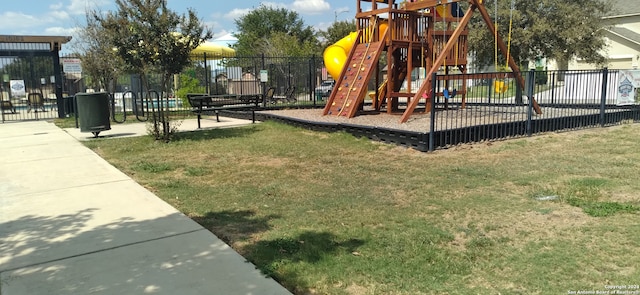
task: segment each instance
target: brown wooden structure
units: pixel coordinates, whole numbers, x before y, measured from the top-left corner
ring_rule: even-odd
[[[434,97],[443,95],[442,91],[434,94],[430,93],[431,79],[434,73],[446,74],[443,89],[449,89],[454,83],[457,88],[457,95],[461,97],[464,109],[466,96],[466,79],[455,79],[453,74],[463,74],[467,73],[468,31],[468,24],[474,12],[479,12],[487,27],[497,39],[498,47],[508,61],[513,76],[520,87],[524,87],[524,80],[517,65],[511,56],[507,56],[507,48],[501,37],[495,33],[495,26],[484,5],[482,0],[419,0],[397,3],[393,0],[357,0],[357,27],[360,33],[324,110],[324,114],[353,117],[364,101],[370,76],[376,77],[376,85],[380,85],[373,99],[374,108],[379,111],[385,106],[388,113],[399,112],[399,97],[406,97],[408,101],[400,121],[406,122],[419,104],[420,100],[424,99],[428,110]],[[387,79],[378,84],[378,59],[382,52],[386,52],[387,62]],[[413,89],[410,82],[415,68],[425,68],[426,75],[421,75],[424,81],[420,87]],[[401,91],[404,80],[408,81],[406,91]],[[536,112],[541,113],[538,105],[534,102]]]

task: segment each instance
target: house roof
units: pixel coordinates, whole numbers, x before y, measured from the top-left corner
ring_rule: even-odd
[[[613,10],[610,16],[610,17],[630,15],[640,14],[640,5],[638,5],[638,0],[614,0],[612,1],[613,5]]]
[[[628,29],[624,28],[617,27],[613,27],[608,29],[609,32],[613,34],[617,35],[628,40],[637,44],[640,45],[640,34]]]

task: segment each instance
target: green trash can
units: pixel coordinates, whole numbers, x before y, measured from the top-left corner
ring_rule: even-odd
[[[77,107],[77,112],[79,119],[80,132],[92,132],[96,138],[101,131],[110,130],[110,118],[109,103],[110,97],[109,93],[103,92],[96,93],[79,93],[75,95]]]

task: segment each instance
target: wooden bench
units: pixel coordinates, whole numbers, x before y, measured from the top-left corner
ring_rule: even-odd
[[[216,121],[220,123],[219,116],[219,110],[238,109],[244,109],[253,107],[257,107],[265,100],[262,94],[229,95],[219,95],[197,94],[191,93],[193,94],[187,94],[187,98],[191,107],[191,111],[197,115],[198,127],[201,128],[201,115],[206,112],[214,112],[216,116]]]

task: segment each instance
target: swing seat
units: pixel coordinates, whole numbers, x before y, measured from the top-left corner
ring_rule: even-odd
[[[506,81],[495,81],[494,84],[494,89],[496,93],[505,93],[508,89],[508,85],[504,82]]]
[[[429,93],[425,92],[422,93],[422,98],[427,99],[427,100],[431,98],[433,93],[433,91],[432,89]]]
[[[453,89],[451,92],[447,89],[444,89],[443,92],[443,96],[447,99],[453,98],[455,97],[457,93],[457,89]]]

